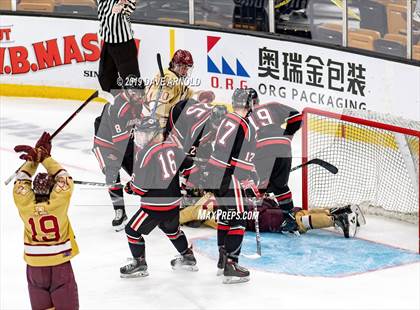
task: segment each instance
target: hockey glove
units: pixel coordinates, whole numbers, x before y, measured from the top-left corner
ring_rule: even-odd
[[[124,191],[128,194],[133,195],[135,195],[134,191],[132,189],[131,185],[131,181],[129,182],[127,182],[124,187]]]
[[[256,185],[253,180],[250,180],[248,179],[241,182],[241,186],[245,192],[246,196],[249,198],[255,198],[259,199],[262,197]]]
[[[292,212],[283,211],[283,215],[284,219],[281,225],[281,231],[283,232],[287,232],[292,233],[298,235],[300,235],[298,230],[298,226],[294,215]]]
[[[14,147],[14,151],[18,153],[20,152],[24,152],[24,154],[21,154],[19,158],[28,161],[35,162],[39,162],[40,160],[40,156],[37,151],[37,150],[27,145],[18,145]]]
[[[210,103],[214,101],[215,99],[215,95],[213,91],[202,91],[198,96],[198,98],[197,98],[200,103]]]
[[[37,142],[35,148],[36,148],[38,153],[40,153],[41,159],[40,157],[40,162],[41,162],[46,158],[50,157],[51,155],[51,147],[52,149],[51,142],[51,137],[49,133],[46,132],[45,131]]]

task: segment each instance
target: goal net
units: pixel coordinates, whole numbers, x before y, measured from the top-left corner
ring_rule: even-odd
[[[382,215],[417,224],[419,220],[419,154],[420,122],[406,120],[398,117],[369,111],[345,110],[340,114],[310,108],[306,108],[303,112],[303,126],[302,139],[303,163],[316,157],[335,165],[338,169],[338,173],[334,175],[317,165],[309,165],[303,169],[303,208],[331,207],[340,206],[350,204],[360,206],[368,214]]]

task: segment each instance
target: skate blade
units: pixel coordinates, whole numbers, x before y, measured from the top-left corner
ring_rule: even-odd
[[[250,278],[249,276],[243,277],[225,276],[224,276],[223,280],[223,284],[234,284],[247,282],[251,279]]]
[[[177,270],[193,272],[197,272],[199,270],[198,266],[194,265],[184,265],[180,266],[172,266],[173,271],[174,270]]]
[[[120,274],[120,277],[123,278],[127,279],[128,278],[134,278],[145,277],[149,276],[149,275],[148,271],[140,271],[130,274]]]
[[[224,269],[219,269],[218,267],[217,271],[216,276],[218,276],[218,277],[223,275]]]
[[[126,223],[129,221],[127,220],[126,219],[123,223],[117,226],[113,226],[113,227],[116,232],[119,232],[125,229]]]

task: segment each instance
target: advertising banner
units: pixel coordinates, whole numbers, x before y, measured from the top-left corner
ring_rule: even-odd
[[[214,91],[218,102],[229,102],[234,88],[240,87],[254,87],[264,101],[279,101],[299,109],[309,106],[323,108],[370,110],[402,116],[414,120],[420,120],[420,67],[311,45],[238,34],[137,24],[132,24],[139,50],[139,61],[142,77],[147,81],[152,79],[157,73],[156,53],[161,53],[166,68],[175,49],[189,49],[194,57],[194,69],[190,80],[195,90],[210,89]],[[80,88],[100,88],[97,79],[101,41],[98,35],[99,21],[58,18],[15,16],[0,16],[0,83],[5,84],[15,84]]]

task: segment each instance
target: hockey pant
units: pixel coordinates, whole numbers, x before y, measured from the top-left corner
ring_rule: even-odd
[[[195,204],[182,209],[180,212],[180,224],[182,225],[189,222],[200,220],[202,220],[204,225],[217,229],[217,225],[215,217],[215,204],[214,195],[211,193],[206,193],[203,197],[198,200]],[[205,215],[206,219],[199,218],[201,215]]]
[[[226,251],[227,257],[237,261],[239,257],[246,226],[246,221],[244,218],[244,212],[247,211],[247,204],[244,191],[242,189],[238,180],[235,176],[231,176],[231,185],[229,189],[225,190],[216,190],[215,193],[216,202],[218,207],[217,222],[217,242],[219,247],[224,247]]]
[[[318,229],[330,227],[334,227],[334,222],[333,218],[330,213],[329,209],[323,208],[315,208],[310,210],[301,210],[295,213],[296,220],[300,233],[304,233],[311,229]]]
[[[188,249],[188,242],[184,232],[180,229],[179,222],[179,212],[169,211],[170,212],[162,211],[160,216],[150,215],[140,208],[140,210],[136,212],[127,224],[125,230],[127,236],[128,242],[132,256],[136,258],[141,257],[145,257],[145,241],[142,235],[147,235],[157,226],[164,232],[180,254],[184,254]]]
[[[129,75],[133,75],[136,77],[140,77],[137,48],[134,40],[133,39],[123,43],[109,43],[105,42],[103,45],[100,58],[98,77],[100,85],[104,91],[111,92],[122,88],[123,84],[118,83],[118,78],[122,77],[122,83],[125,83],[126,79]]]

